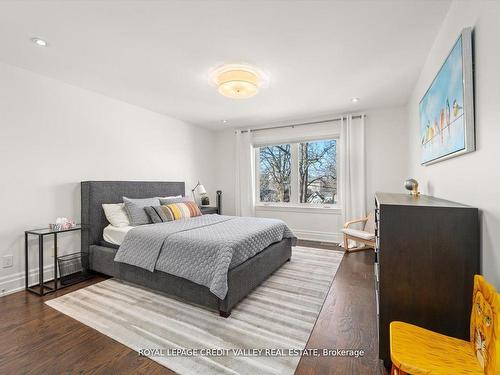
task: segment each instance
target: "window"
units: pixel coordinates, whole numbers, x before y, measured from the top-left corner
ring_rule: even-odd
[[[304,142],[299,144],[299,156],[298,160],[299,168],[299,203],[311,203],[334,204],[337,191],[336,152],[336,140],[320,140],[322,141]]]
[[[269,146],[260,148],[259,155],[260,153],[260,174],[259,178],[260,186],[260,202],[290,202],[291,159],[291,144],[285,144],[283,145]]]
[[[266,205],[279,204],[304,205],[308,206],[315,205],[331,205],[337,203],[337,140],[332,138],[327,140],[317,140],[266,146],[258,148],[256,154],[258,170],[257,177],[257,200]]]

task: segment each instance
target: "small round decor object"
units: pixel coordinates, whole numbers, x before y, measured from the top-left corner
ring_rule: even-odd
[[[418,181],[417,181],[414,179],[409,179],[407,180],[406,180],[404,185],[407,190],[409,190],[411,195],[415,195],[416,196],[420,194],[418,190]]]

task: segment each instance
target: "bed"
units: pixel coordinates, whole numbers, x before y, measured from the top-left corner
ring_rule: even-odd
[[[217,310],[222,317],[228,317],[236,304],[244,298],[256,287],[291,258],[292,239],[286,238],[278,242],[272,243],[263,250],[228,271],[227,276],[227,293],[223,299],[219,298],[206,287],[181,277],[157,270],[151,271],[129,264],[114,261],[120,244],[129,229],[122,229],[118,231],[109,230],[107,221],[102,208],[103,203],[120,203],[123,196],[135,198],[145,198],[159,196],[166,196],[185,195],[185,182],[150,182],[128,181],[87,181],[81,183],[82,251],[89,253],[89,269],[94,271],[162,292],[187,302],[203,306],[209,309]]]

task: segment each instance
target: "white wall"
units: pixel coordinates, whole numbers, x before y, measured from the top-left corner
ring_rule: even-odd
[[[214,133],[150,111],[13,67],[0,64],[0,157],[1,163],[0,186],[0,256],[11,254],[14,258],[14,267],[2,269],[0,264],[0,288],[7,292],[23,286],[24,252],[24,230],[45,226],[59,216],[70,217],[80,221],[80,191],[79,182],[85,180],[140,180],[185,181],[188,194],[199,178],[214,198],[215,186],[213,149],[214,143]],[[79,249],[79,234],[67,234],[61,237],[60,245],[65,252]],[[46,262],[52,264],[50,240],[46,245]],[[32,256],[30,268],[35,268],[36,259]],[[33,250],[36,250],[36,242],[32,241]]]
[[[366,128],[366,172],[367,194],[367,206],[369,210],[374,210],[374,193],[378,191],[383,192],[404,192],[404,181],[408,178],[407,173],[408,154],[407,117],[407,110],[403,107],[367,111]]]
[[[367,200],[369,209],[373,208],[373,195],[375,191],[384,191],[395,192],[402,191],[403,182],[407,177],[407,128],[406,124],[407,118],[406,108],[400,107],[366,111],[367,117],[366,121],[367,189]],[[327,211],[291,208],[274,208],[264,207],[256,210],[256,216],[278,218],[284,220],[296,234],[300,238],[324,241],[339,241],[342,223],[340,210],[331,210]],[[231,215],[235,213],[234,200],[234,173],[235,169],[234,160],[235,151],[234,132],[231,128],[217,133],[216,157],[218,161],[217,178],[217,183],[223,191],[223,213]]]
[[[409,139],[410,149],[409,168],[410,174],[420,182],[422,192],[478,207],[481,211],[481,227],[482,271],[490,281],[500,288],[500,253],[497,235],[500,228],[500,156],[498,144],[500,139],[499,112],[500,94],[500,75],[498,71],[500,64],[500,51],[499,47],[500,33],[500,3],[492,1],[456,1],[452,5],[427,59],[408,105],[409,121]],[[475,114],[477,151],[472,153],[447,160],[425,167],[420,165],[419,132],[419,122],[418,103],[433,79],[462,29],[468,26],[474,26],[475,74]]]

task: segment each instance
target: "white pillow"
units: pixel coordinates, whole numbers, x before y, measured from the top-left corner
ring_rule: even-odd
[[[111,225],[117,227],[121,227],[130,226],[129,218],[125,210],[124,203],[120,203],[116,204],[102,204],[106,218]]]

